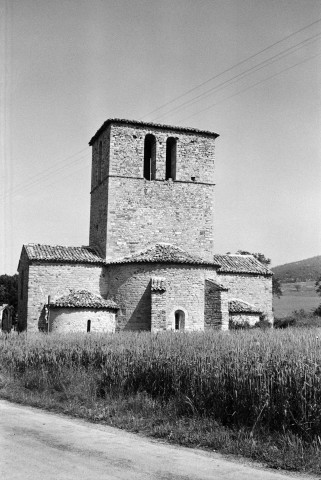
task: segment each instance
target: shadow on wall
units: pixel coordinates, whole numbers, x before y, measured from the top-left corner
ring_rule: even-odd
[[[124,326],[124,330],[140,330],[151,331],[151,282],[149,282],[135,309],[131,315],[127,322]]]
[[[44,305],[41,311],[38,321],[38,330],[42,332],[46,332],[48,331],[47,316],[47,307],[48,306]]]

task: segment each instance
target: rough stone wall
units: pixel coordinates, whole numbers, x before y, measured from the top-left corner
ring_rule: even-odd
[[[228,299],[237,298],[247,302],[259,308],[267,317],[268,321],[273,322],[272,301],[272,276],[262,276],[250,274],[220,274],[218,271],[218,279],[224,286],[228,288]]]
[[[205,299],[204,322],[204,329],[206,330],[215,328],[216,329],[227,330],[229,321],[228,302],[228,292],[224,290],[221,290],[214,285],[211,281],[205,279]]]
[[[98,247],[99,252],[103,258],[106,257],[106,249],[107,227],[108,196],[108,178],[105,178],[100,186],[91,192],[90,217],[89,245],[93,246]]]
[[[20,260],[18,270],[19,275],[18,284],[18,331],[24,331],[27,327],[28,302],[28,296],[29,274],[29,264],[27,256],[25,251],[23,250]]]
[[[253,326],[257,323],[258,323],[260,319],[260,315],[259,314],[251,313],[230,313],[229,317],[230,327],[231,328],[234,324],[243,325],[247,323],[249,326]]]
[[[34,331],[46,329],[45,318],[44,305],[47,304],[48,295],[50,295],[52,301],[69,292],[70,289],[76,290],[85,289],[104,296],[107,289],[105,278],[101,267],[96,265],[80,264],[73,264],[39,263],[29,265],[29,281],[28,298],[27,325],[28,331]]]
[[[163,331],[167,330],[166,329],[166,291],[151,291],[151,332]]]
[[[101,169],[101,179],[102,181],[108,176],[109,172],[110,147],[110,126],[101,134],[99,138],[94,144],[92,148],[92,161],[91,192],[99,185],[99,166]],[[102,144],[102,161],[100,166],[99,155],[99,145],[100,141]]]
[[[107,128],[102,134],[97,142],[96,141],[92,148],[92,167],[91,190],[90,221],[89,244],[99,247],[100,252],[104,257],[106,254],[107,217],[108,201],[108,180],[109,168],[110,146],[110,128]],[[99,157],[99,147],[100,141],[102,144],[102,161],[100,166]],[[101,182],[98,181],[99,176],[98,171],[101,167]]]
[[[109,180],[109,193],[107,243],[107,259],[120,258],[160,242],[170,243],[182,248],[191,254],[200,256],[211,262],[213,254],[213,218],[214,212],[212,186],[179,183],[170,181],[162,182],[132,179],[114,178]]]
[[[110,136],[110,165],[109,174],[143,178],[143,172],[144,146],[144,141],[147,134],[151,134],[155,136],[156,140],[156,180],[165,180],[166,154],[166,142],[167,138],[172,137],[177,140],[176,161],[176,180],[190,182],[192,177],[195,177],[195,182],[214,183],[214,145],[215,141],[213,137],[199,134],[181,132],[174,130],[165,130],[157,128],[148,128],[141,126],[122,125],[116,124],[110,127],[111,131]],[[97,139],[95,144],[101,140]]]
[[[108,297],[114,299],[120,308],[116,317],[116,330],[151,330],[151,314],[152,310],[151,291],[151,277],[164,277],[166,281],[166,329],[171,330],[175,328],[175,310],[182,310],[185,314],[185,330],[204,330],[204,283],[207,275],[215,276],[215,269],[210,267],[155,264],[124,264],[122,265],[111,265],[107,267]],[[159,309],[164,310],[163,302],[159,302]]]
[[[209,260],[213,257],[214,177],[214,138],[203,135],[187,134],[175,131],[120,125],[111,125],[108,130],[110,134],[110,144],[109,177],[92,191],[91,210],[90,245],[98,244],[107,259],[119,258],[159,242],[168,242],[183,248],[192,254],[197,254]],[[144,150],[144,139],[149,132],[156,137],[156,180],[148,181],[143,178]],[[176,161],[176,181],[165,180],[166,154],[166,140],[170,137],[177,138]],[[100,137],[93,144],[93,167],[94,171]],[[103,145],[107,155],[106,141]]]
[[[96,310],[79,308],[52,308],[50,311],[50,331],[63,333],[74,332],[87,332],[87,321],[91,320],[90,332],[94,333],[97,332],[105,332],[111,333],[115,332],[115,313],[113,312],[100,309]]]

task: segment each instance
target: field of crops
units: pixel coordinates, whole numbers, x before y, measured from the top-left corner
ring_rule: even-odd
[[[271,432],[292,432],[306,440],[317,439],[321,432],[321,332],[315,329],[290,330],[284,331],[215,332],[183,334],[167,333],[157,335],[128,333],[105,336],[92,335],[63,336],[38,334],[1,337],[0,342],[0,370],[8,375],[13,375],[23,383],[24,388],[63,394],[75,384],[81,392],[102,399],[112,394],[125,396],[141,392],[164,402],[173,401],[178,415],[209,417],[227,426],[238,427],[243,426],[253,429],[263,428]]]
[[[273,298],[273,303],[274,315],[278,318],[286,317],[296,310],[298,311],[302,309],[309,313],[315,310],[319,306],[321,299],[317,294],[315,290],[315,282],[311,281],[310,282],[282,283],[282,289],[283,295],[279,298],[275,296]]]

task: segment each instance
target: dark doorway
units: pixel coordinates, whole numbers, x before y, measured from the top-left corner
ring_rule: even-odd
[[[182,310],[178,310],[176,311],[175,312],[175,330],[184,330],[185,326],[185,314]]]

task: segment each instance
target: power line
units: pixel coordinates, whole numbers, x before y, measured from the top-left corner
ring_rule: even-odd
[[[256,72],[277,61],[291,54],[320,39],[321,33],[319,33],[302,41],[295,45],[284,50],[244,71],[226,80],[204,92],[191,99],[160,115],[161,116],[154,117],[153,121],[161,119],[166,116],[180,110],[186,106],[190,106],[212,94],[212,93],[223,89],[231,85],[237,81],[247,76],[252,73]]]
[[[169,105],[199,88],[205,85],[215,79],[232,70],[241,65],[254,58],[277,45],[298,34],[316,24],[321,22],[321,19],[318,19],[310,24],[288,35],[268,46],[258,52],[235,64],[205,81],[199,84],[182,94],[174,98],[168,102],[158,107],[152,111],[145,115],[138,120],[143,120],[143,119]]]
[[[79,168],[70,172],[65,175],[64,174],[64,178],[67,178],[76,173],[78,173],[86,169],[88,167],[86,166],[81,166],[81,168]],[[57,180],[54,180],[46,184],[46,187],[48,187],[57,183]],[[24,197],[26,194],[26,196],[30,195],[31,192],[26,192],[28,193],[24,193]]]
[[[246,88],[239,91],[232,95],[225,98],[220,101],[213,104],[189,116],[179,120],[179,122],[181,122],[193,117],[203,112],[208,110],[221,103],[248,90],[269,80],[270,79],[275,77],[291,69],[312,59],[316,57],[321,55],[321,53],[319,53],[293,65],[286,68],[260,81],[253,84]]]
[[[79,154],[88,148],[83,149],[76,153],[60,161],[55,165],[64,164],[57,168],[52,167],[28,179],[29,181],[26,183],[20,184],[15,187],[11,190],[4,192],[3,197],[4,198],[12,195],[16,195],[19,191],[27,189],[31,187],[37,186],[38,184],[43,183],[46,179],[52,175],[56,175],[56,174],[61,172],[67,168],[77,163],[87,157],[87,154],[73,159],[71,162],[65,163],[65,160],[69,159]]]

